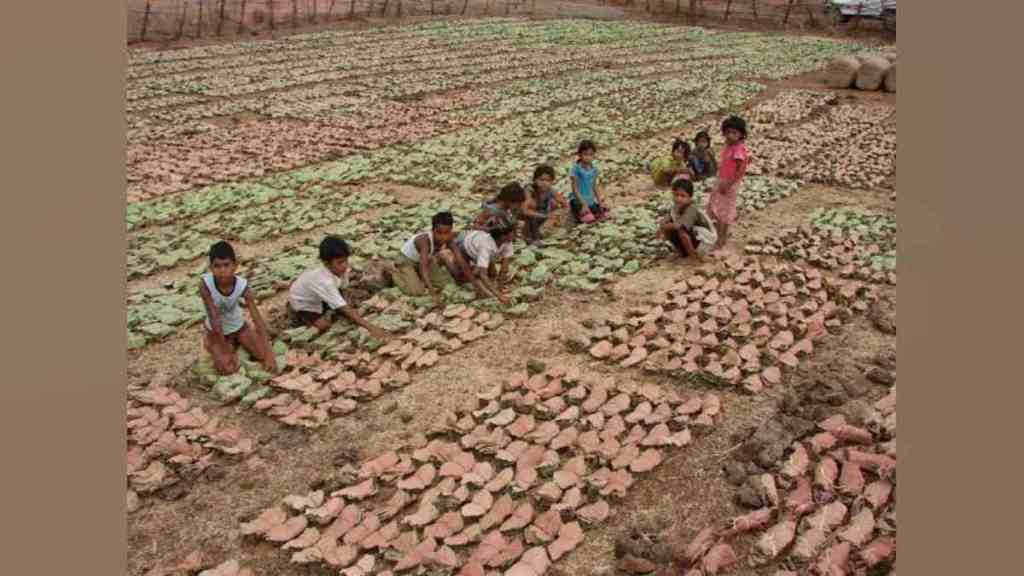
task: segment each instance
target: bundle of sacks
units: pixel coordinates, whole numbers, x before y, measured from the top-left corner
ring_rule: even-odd
[[[896,93],[896,53],[870,54],[840,57],[831,62],[825,71],[825,82],[829,87],[838,89],[855,88],[862,90],[876,90],[883,89],[888,92]]]

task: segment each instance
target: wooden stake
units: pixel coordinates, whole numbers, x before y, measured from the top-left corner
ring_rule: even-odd
[[[148,26],[149,19],[151,11],[151,4],[149,0],[147,0],[144,13],[143,18],[140,36],[140,41],[145,42]]]

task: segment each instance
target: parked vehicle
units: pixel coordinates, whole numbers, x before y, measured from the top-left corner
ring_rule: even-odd
[[[856,17],[886,21],[890,16],[894,27],[896,6],[895,0],[826,0],[826,12],[831,13],[837,23],[845,23]]]

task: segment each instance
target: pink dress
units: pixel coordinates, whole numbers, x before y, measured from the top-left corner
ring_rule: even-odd
[[[738,194],[741,189],[742,179],[741,179],[725,192],[719,192],[717,186],[713,190],[709,198],[707,209],[712,218],[719,223],[728,225],[733,223],[736,218],[736,203]],[[749,152],[742,141],[725,147],[720,156],[718,176],[719,180],[734,180],[740,172],[740,161],[746,166],[750,162]]]

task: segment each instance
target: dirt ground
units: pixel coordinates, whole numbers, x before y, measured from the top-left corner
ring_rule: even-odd
[[[142,575],[155,568],[174,565],[197,549],[214,564],[234,557],[260,574],[303,575],[317,572],[289,564],[287,555],[267,543],[254,543],[239,536],[239,524],[288,495],[308,492],[337,466],[372,456],[398,445],[429,426],[444,410],[475,407],[475,394],[537,358],[550,365],[578,366],[620,378],[671,386],[669,381],[634,370],[594,366],[583,356],[566,352],[558,339],[579,317],[606,316],[635,306],[693,272],[693,264],[663,261],[613,284],[609,290],[586,295],[564,293],[533,306],[529,317],[505,323],[496,333],[444,358],[433,367],[417,374],[412,385],[363,404],[349,417],[332,420],[328,426],[311,432],[288,428],[253,411],[218,405],[180,377],[175,380],[180,392],[226,423],[236,425],[258,441],[257,453],[243,459],[221,458],[194,483],[159,498],[145,500],[141,509],[128,516],[127,575]],[[777,416],[785,386],[768,389],[755,396],[721,392],[725,417],[718,427],[638,481],[626,499],[614,505],[612,520],[588,531],[585,542],[548,572],[566,575],[615,574],[615,542],[639,530],[665,543],[676,556],[698,530],[741,512],[733,500],[735,488],[727,482],[721,470],[742,434]],[[810,184],[792,196],[742,218],[734,229],[730,250],[739,252],[745,240],[802,222],[816,208],[845,206],[896,212],[890,191],[855,191]],[[865,367],[878,353],[895,352],[895,336],[881,332],[864,316],[844,328],[842,335],[827,339],[787,385],[790,389],[813,386],[823,375],[843,381],[862,381]],[[198,325],[170,339],[129,354],[129,376],[141,381],[160,373],[179,375],[202,353]],[[646,177],[638,176],[609,188],[613,204],[645,196],[651,188]],[[759,101],[784,88],[821,88],[813,74],[771,84]],[[136,282],[132,286],[155,285],[193,270],[194,262]],[[414,202],[430,191],[390,185],[387,189],[402,203]],[[249,256],[273,252],[281,239],[238,247]],[[262,309],[275,322],[284,306],[285,293],[263,302]],[[849,91],[850,98],[878,100],[895,108],[895,95]],[[754,569],[738,563],[732,575],[770,574],[772,566]],[[670,560],[660,567],[659,575],[682,573]],[[894,286],[882,293],[895,301]],[[869,387],[866,396],[878,396],[877,387]]]

